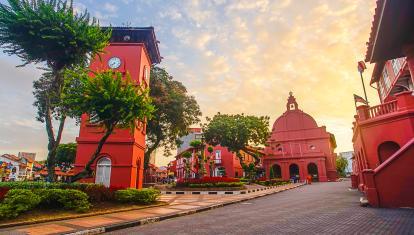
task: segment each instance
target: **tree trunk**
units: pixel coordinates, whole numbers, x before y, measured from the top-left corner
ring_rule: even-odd
[[[55,138],[52,121],[52,117],[48,99],[47,101],[46,99],[45,104],[47,112],[45,115],[45,126],[48,138],[48,147],[47,166],[48,174],[47,181],[50,182],[54,182],[55,180],[55,170],[54,170],[56,162],[56,143]]]
[[[55,173],[56,159],[57,147],[59,146],[61,139],[64,127],[65,120],[67,119],[65,115],[61,115],[58,133],[55,140],[55,135],[52,121],[53,117],[52,116],[52,112],[49,97],[46,97],[45,104],[46,113],[45,114],[45,126],[48,138],[48,146],[47,167],[48,173],[47,182],[55,182]],[[54,72],[54,81],[58,89],[58,94],[60,95],[62,91],[63,82],[60,70],[54,69],[53,74]]]
[[[110,124],[106,129],[106,131],[104,135],[100,140],[98,143],[98,145],[94,153],[91,157],[87,164],[86,164],[84,169],[80,172],[72,177],[71,182],[75,182],[81,179],[86,178],[92,176],[92,172],[93,172],[91,168],[92,165],[98,157],[101,151],[103,146],[110,135],[111,135],[116,124]]]
[[[161,142],[159,138],[157,138],[156,142],[151,146],[147,148],[144,154],[144,169],[147,169],[149,164],[149,162],[152,152],[156,150]]]

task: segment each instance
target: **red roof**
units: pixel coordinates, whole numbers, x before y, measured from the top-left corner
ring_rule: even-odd
[[[10,154],[3,154],[2,157],[6,158],[13,161],[18,162],[22,159],[14,155]]]
[[[75,174],[73,170],[69,170],[68,172],[63,172],[59,167],[55,167],[55,175],[60,176],[73,176]],[[40,171],[40,174],[45,176],[49,174],[48,173],[47,168],[45,168]]]
[[[381,16],[381,12],[383,8],[384,0],[377,0],[375,11],[373,18],[369,40],[367,43],[367,49],[365,58],[365,62],[369,62],[375,42],[377,34],[378,28],[380,21]]]

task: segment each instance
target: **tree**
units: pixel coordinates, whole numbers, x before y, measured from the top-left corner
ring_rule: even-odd
[[[174,80],[173,78],[164,68],[154,67],[151,69],[150,82],[150,95],[153,101],[153,105],[155,106],[155,112],[152,119],[147,122],[147,147],[145,153],[145,167],[147,167],[151,153],[156,149],[160,147],[164,147],[165,155],[171,155],[170,150],[174,149],[179,141],[179,138],[187,134],[187,131],[190,126],[200,121],[201,112],[198,104],[194,97],[189,95],[185,86],[180,82]]]
[[[271,167],[270,170],[269,175],[270,173],[270,179],[276,178],[275,177],[275,175],[273,167]]]
[[[128,74],[124,79],[121,73],[110,70],[98,73],[94,73],[94,76],[90,76],[85,72],[71,72],[67,75],[72,79],[66,79],[69,81],[65,88],[63,99],[67,108],[69,106],[71,115],[79,118],[84,112],[88,114],[90,124],[94,124],[100,126],[104,133],[101,138],[94,153],[82,171],[73,177],[72,181],[76,181],[83,178],[92,176],[92,171],[91,166],[98,157],[104,144],[115,128],[127,128],[134,130],[137,124],[138,120],[145,120],[150,118],[154,110],[147,90],[143,90],[138,84],[130,79]]]
[[[264,145],[269,135],[269,117],[264,116],[258,117],[241,114],[233,115],[222,114],[218,113],[212,118],[207,118],[208,123],[204,127],[204,137],[207,143],[214,146],[219,145],[226,147],[238,157],[242,167],[245,165],[240,150],[253,156],[255,160],[255,166],[260,162],[259,154],[246,146],[252,145]]]
[[[185,172],[183,173],[185,173],[184,178],[187,180],[189,177],[191,169],[190,162],[190,158],[192,157],[192,153],[191,153],[187,151],[182,154],[182,155],[184,159],[183,160],[184,164],[185,164],[184,168]]]
[[[48,138],[48,153],[47,160],[49,181],[54,181],[54,169],[56,162],[56,151],[61,139],[67,114],[66,109],[62,106],[61,95],[64,83],[64,78],[63,74],[66,69],[71,69],[77,66],[86,66],[89,58],[94,57],[97,53],[101,53],[109,41],[111,34],[110,30],[102,31],[98,23],[94,18],[90,18],[89,14],[86,10],[80,14],[74,14],[73,1],[57,0],[7,0],[8,4],[0,3],[0,45],[6,54],[18,56],[23,62],[22,66],[41,63],[46,71],[41,78],[34,83],[35,105],[38,109],[37,120],[44,122]],[[56,133],[53,124],[54,119],[59,122]]]
[[[346,175],[346,168],[348,167],[348,163],[347,159],[341,156],[338,156],[336,159],[336,168],[338,173],[341,177],[345,177]]]
[[[75,161],[77,146],[77,144],[75,143],[69,143],[65,144],[59,144],[56,155],[56,164],[65,170],[70,168]]]

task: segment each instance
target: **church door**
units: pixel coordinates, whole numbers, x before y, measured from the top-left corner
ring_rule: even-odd
[[[297,178],[295,179],[299,179],[300,178],[299,171],[299,166],[296,164],[291,164],[289,167],[290,178],[295,177]]]
[[[103,158],[102,158],[98,161],[97,166],[95,181],[96,184],[102,184],[107,187],[111,186],[110,185],[111,169],[111,161],[109,158],[105,157]]]

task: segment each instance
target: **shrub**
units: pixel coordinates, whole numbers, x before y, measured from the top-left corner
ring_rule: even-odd
[[[202,184],[188,184],[188,187],[193,188],[207,188],[214,187],[214,184],[210,183],[206,183]]]
[[[59,199],[58,200],[64,207],[66,209],[72,209],[78,212],[84,212],[88,211],[90,207],[90,203],[89,203],[87,194],[81,191],[78,190],[68,189],[64,190],[61,190],[61,194]]]
[[[240,182],[249,182],[249,179],[245,178],[240,178],[240,180],[239,178]]]
[[[111,201],[114,199],[114,191],[117,191],[112,188],[108,188],[103,185],[99,184],[88,184],[84,190],[81,190],[88,195],[89,199],[90,202],[94,202]]]
[[[38,195],[34,194],[31,190],[25,189],[13,189],[8,191],[3,202],[0,205],[0,218],[13,218],[18,216],[18,215],[35,207],[40,203],[41,199]]]
[[[160,194],[160,191],[157,190],[152,188],[148,188],[139,190],[130,188],[122,190],[119,190],[115,192],[115,199],[121,202],[126,203],[147,204],[148,204],[152,203],[156,201]]]
[[[31,190],[38,189],[72,189],[79,190],[86,193],[88,195],[90,202],[99,202],[104,201],[113,200],[114,196],[114,189],[109,189],[104,186],[100,184],[82,183],[59,183],[37,182],[0,182],[0,202],[1,200],[1,195],[2,189],[33,189]]]
[[[74,210],[77,212],[85,212],[90,209],[90,204],[88,200],[88,195],[80,190],[68,189],[39,189],[34,191],[41,199],[41,205],[50,208],[62,208],[70,210]]]

